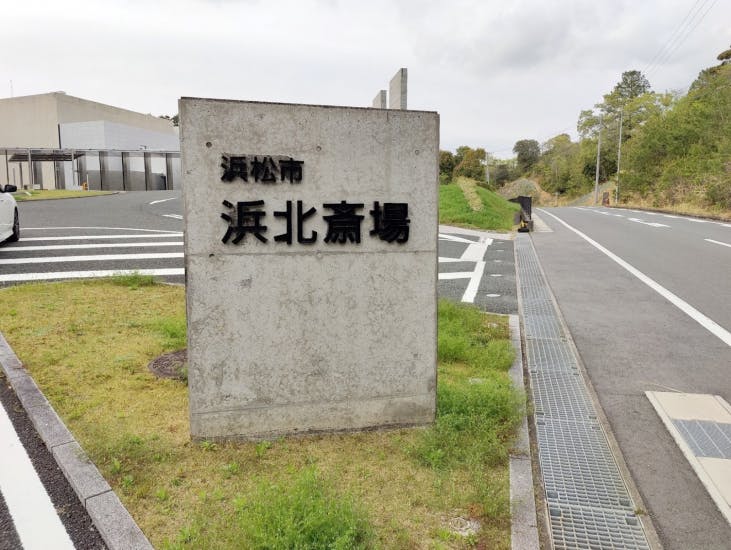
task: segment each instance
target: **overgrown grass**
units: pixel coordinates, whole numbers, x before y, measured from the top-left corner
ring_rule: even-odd
[[[474,546],[509,549],[509,488],[506,457],[521,410],[521,397],[510,386],[506,372],[513,358],[505,319],[446,302],[440,302],[438,416],[434,427],[348,434],[237,444],[190,441],[186,385],[180,381],[157,379],[145,368],[151,359],[185,344],[184,289],[172,286],[127,284],[112,280],[14,286],[0,291],[0,328],[41,388],[155,546],[168,549],[297,548],[466,548]],[[478,519],[483,526],[478,536],[464,537],[451,530],[449,521],[459,517]]]
[[[475,187],[475,191],[483,204],[483,209],[478,211],[473,210],[459,186],[455,184],[449,184],[439,186],[439,223],[449,224],[480,229],[490,230],[509,231],[514,228],[514,214],[519,210],[519,206],[508,201],[492,191],[479,187]]]
[[[94,191],[72,190],[25,190],[14,193],[15,201],[26,201],[52,199],[60,199],[79,198],[102,195],[112,194],[112,191]]]

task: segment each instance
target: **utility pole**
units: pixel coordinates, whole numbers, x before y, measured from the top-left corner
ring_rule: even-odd
[[[598,203],[598,189],[599,181],[600,159],[601,137],[602,118],[600,114],[599,128],[598,133],[597,156],[596,166],[595,185],[595,197],[594,204],[597,205]]]
[[[618,203],[618,199],[620,183],[620,172],[621,152],[622,140],[623,118],[623,110],[621,108],[620,113],[619,139],[618,146],[617,171],[617,180],[615,192],[615,205],[619,204]]]

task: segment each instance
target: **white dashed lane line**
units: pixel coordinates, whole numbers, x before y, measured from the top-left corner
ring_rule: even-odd
[[[731,248],[731,244],[711,239],[704,239],[705,241],[722,246]]]
[[[178,197],[171,197],[171,198],[156,200],[148,203],[149,205],[153,205],[162,203],[176,199]]]

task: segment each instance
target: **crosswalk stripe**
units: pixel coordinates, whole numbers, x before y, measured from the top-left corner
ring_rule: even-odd
[[[166,242],[118,243],[75,244],[62,245],[32,246],[20,246],[4,247],[0,248],[0,253],[9,252],[49,251],[54,250],[102,249],[115,248],[164,247],[183,246],[183,241],[164,241]]]
[[[120,231],[132,231],[153,233],[172,234],[178,233],[176,231],[147,229],[137,228],[115,227],[93,226],[61,226],[39,227],[27,227],[23,226],[22,231],[46,231],[50,230],[91,229],[96,229]]]
[[[163,268],[159,269],[116,270],[77,271],[61,272],[31,273],[20,273],[16,274],[0,275],[0,282],[22,282],[65,279],[92,278],[111,277],[109,276],[138,274],[141,275],[164,276],[176,276],[185,274],[184,268]]]
[[[184,254],[180,253],[153,253],[131,254],[119,254],[70,256],[36,257],[0,259],[0,265],[18,265],[31,264],[54,263],[79,262],[102,261],[148,260],[153,259],[162,259],[183,258]]]
[[[178,232],[176,233],[155,234],[133,235],[87,235],[65,236],[39,237],[21,238],[20,242],[39,241],[51,241],[74,240],[91,240],[114,239],[155,239],[173,237],[182,237],[184,233]]]

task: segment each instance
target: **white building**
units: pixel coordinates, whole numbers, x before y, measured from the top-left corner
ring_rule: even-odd
[[[78,188],[84,183],[93,189],[122,189],[135,190],[171,188],[179,176],[179,139],[177,129],[169,120],[74,97],[61,92],[0,99],[0,184],[9,183],[28,188]]]

